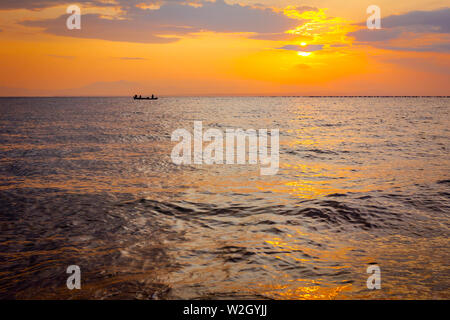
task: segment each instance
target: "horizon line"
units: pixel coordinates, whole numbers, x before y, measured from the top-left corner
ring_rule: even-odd
[[[432,97],[441,98],[450,98],[450,95],[260,95],[254,94],[256,95],[162,95],[157,97],[160,98],[185,97],[203,97],[207,98],[222,97],[264,97],[271,98],[284,97],[288,97],[321,98],[348,98],[358,97],[377,98],[386,98],[395,97],[402,98],[400,97],[411,98],[428,98],[426,97],[434,98]],[[13,95],[9,96],[0,96],[0,98],[133,98],[133,96],[123,95],[79,95],[75,96],[71,95],[60,95],[24,96],[20,96]]]

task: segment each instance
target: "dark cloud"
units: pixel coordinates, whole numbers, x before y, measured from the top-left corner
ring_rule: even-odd
[[[0,10],[23,9],[34,10],[38,10],[50,7],[61,5],[68,5],[72,4],[83,5],[92,5],[106,7],[116,6],[117,4],[107,2],[99,0],[79,0],[75,1],[67,0],[2,0],[0,3]]]
[[[318,8],[310,6],[297,6],[295,9],[300,13],[306,12],[308,11],[312,11],[317,12],[318,10]]]
[[[0,10],[24,9],[33,10],[40,10],[46,8],[64,5],[68,6],[73,4],[78,5],[81,7],[95,6],[98,7],[116,7],[129,8],[134,7],[138,4],[143,3],[149,4],[150,3],[159,3],[163,2],[162,0],[117,0],[113,1],[97,0],[27,0],[0,0]],[[168,3],[173,2],[182,2],[185,0],[163,0]],[[190,2],[196,2],[201,3],[203,0],[193,0]]]
[[[23,9],[36,10],[63,5],[71,5],[73,4],[81,6],[112,7],[132,8],[139,4],[145,3],[146,4],[176,3],[186,3],[186,0],[115,0],[113,1],[97,0],[31,0],[0,0],[0,10]],[[209,1],[207,0],[190,0],[189,3],[196,3],[201,4]]]
[[[294,34],[282,33],[260,33],[252,35],[248,38],[252,39],[261,40],[280,41],[288,41],[293,40],[298,37],[298,36]]]
[[[450,33],[450,8],[441,9],[432,11],[415,11],[411,12],[401,15],[393,15],[382,19],[382,27],[385,28],[408,27],[412,27],[411,29],[412,31],[417,30],[413,27],[419,27],[418,30],[422,30],[427,32]]]
[[[381,41],[385,41],[399,37],[402,33],[402,30],[394,29],[376,29],[372,30],[368,29],[361,29],[354,32],[350,32],[348,35],[355,38],[356,41],[363,42]]]
[[[337,48],[348,47],[348,45],[346,44],[331,44],[330,47]]]
[[[164,43],[177,41],[183,35],[201,31],[226,32],[248,32],[255,33],[261,36],[280,33],[293,28],[301,24],[298,20],[287,17],[281,13],[275,12],[271,9],[256,8],[237,4],[231,5],[221,0],[214,2],[204,2],[201,7],[194,7],[173,1],[162,4],[158,10],[145,10],[131,6],[121,19],[108,19],[98,14],[86,14],[81,16],[81,30],[67,30],[66,25],[67,14],[55,19],[22,22],[23,25],[44,28],[45,32],[56,35],[109,40],[148,43]],[[173,35],[167,38],[163,35]]]
[[[285,45],[285,46],[277,48],[278,49],[283,50],[287,50],[298,51],[304,48],[300,47],[302,46],[296,45]]]
[[[431,11],[412,11],[404,14],[387,16],[381,19],[381,25],[382,29],[388,29],[399,28],[402,30],[410,32],[423,32],[446,33],[450,33],[450,8],[443,8]],[[366,26],[366,21],[356,24],[362,26]]]
[[[323,45],[309,45],[305,46],[293,45],[286,45],[284,46],[276,49],[286,50],[297,51],[310,52],[319,51],[323,49]]]
[[[152,25],[152,21],[146,24],[138,23],[133,23],[129,20],[118,20],[104,19],[101,15],[95,14],[87,14],[81,16],[81,30],[76,29],[70,30],[66,28],[66,20],[68,16],[65,15],[55,19],[35,21],[24,21],[22,24],[26,26],[38,27],[42,27],[46,33],[62,36],[81,38],[100,39],[114,41],[149,43],[167,43],[179,40],[177,37],[171,38],[165,38],[156,35],[164,31],[157,25]]]
[[[405,47],[390,45],[380,45],[377,47],[384,49],[400,51],[404,51],[425,52],[431,52],[446,53],[450,52],[450,42],[446,42],[448,43],[439,43],[428,45],[419,46]]]
[[[311,52],[318,51],[322,50],[324,45],[307,45],[307,47],[306,45],[302,51]]]
[[[420,36],[426,33],[439,33],[446,34],[450,33],[450,7],[431,11],[414,11],[399,15],[392,15],[381,19],[381,25],[382,29],[378,29],[370,30],[367,28],[348,33],[348,35],[355,38],[357,44],[370,44],[373,46],[384,49],[405,51],[428,52],[450,52],[450,43],[444,38],[438,43],[430,45],[414,46],[409,45],[399,46],[390,44],[390,40],[398,39],[407,34]],[[365,26],[367,22],[362,22],[357,25]]]

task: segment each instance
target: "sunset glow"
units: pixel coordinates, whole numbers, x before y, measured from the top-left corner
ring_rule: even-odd
[[[0,95],[129,95],[136,91],[157,92],[163,95],[307,95],[311,94],[398,95],[447,95],[449,91],[449,58],[448,9],[445,2],[413,1],[406,5],[382,1],[382,30],[368,30],[366,26],[366,7],[356,0],[350,1],[346,10],[335,5],[333,1],[310,1],[306,4],[296,1],[264,1],[264,7],[251,0],[229,1],[218,0],[183,3],[166,1],[126,2],[120,1],[107,3],[100,1],[81,2],[81,30],[67,30],[66,25],[68,3],[64,1],[49,1],[42,5],[35,5],[31,2],[0,4],[0,31],[2,71],[0,87]]]
[[[348,301],[338,307],[338,300],[374,300],[369,306],[383,312],[387,300],[450,300],[450,173],[450,3],[442,0],[373,1],[349,0],[80,0],[0,0],[0,261],[0,300],[49,300],[41,314],[52,313],[48,304],[63,300],[81,300],[75,310],[87,314],[80,307],[87,300],[153,300],[147,304],[99,306],[99,311],[147,312],[171,319],[288,318],[303,316],[305,306],[318,315],[325,308],[300,301],[278,303],[273,300],[329,300],[329,313],[351,312]]]

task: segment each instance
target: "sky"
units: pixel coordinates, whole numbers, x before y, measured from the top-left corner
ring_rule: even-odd
[[[441,0],[417,0],[403,1],[381,0],[171,0],[95,0],[74,2],[61,0],[1,0],[0,5],[0,96],[125,96],[137,94],[166,96],[267,95],[450,95],[450,2]],[[81,10],[81,29],[68,30],[66,23],[69,16],[67,8],[75,3]],[[381,29],[370,30],[365,23],[371,14],[366,11],[370,5],[377,5],[381,12]]]

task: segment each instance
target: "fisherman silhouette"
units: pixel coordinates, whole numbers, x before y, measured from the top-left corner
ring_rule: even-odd
[[[142,95],[139,95],[139,97],[136,93],[133,97],[133,99],[138,100],[156,100],[159,98],[153,94],[152,93],[151,97],[147,96],[148,97],[142,97]]]

